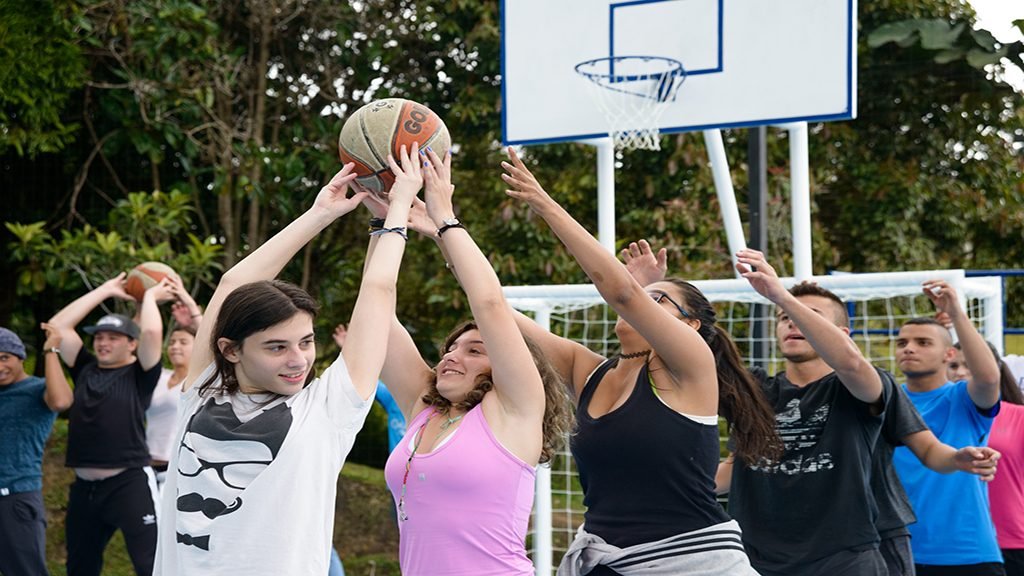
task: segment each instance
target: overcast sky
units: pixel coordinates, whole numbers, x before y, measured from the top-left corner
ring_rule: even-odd
[[[982,28],[989,30],[997,39],[1003,42],[1011,42],[1022,39],[1022,32],[1011,24],[1015,19],[1024,19],[1024,0],[968,0],[970,5],[974,8],[978,16],[978,25]],[[1009,70],[1006,75],[1007,82],[1016,87],[1018,91],[1024,92],[1024,73],[1018,66],[1017,70]]]

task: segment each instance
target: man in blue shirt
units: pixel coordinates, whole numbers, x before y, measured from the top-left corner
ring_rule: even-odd
[[[55,368],[61,374],[45,379],[29,375],[24,371],[25,347],[20,338],[10,330],[0,327],[0,547],[0,574],[15,575],[22,574],[47,575],[45,552],[46,514],[41,494],[43,450],[57,413],[70,407],[73,397],[54,350],[59,342],[59,336],[52,334],[47,340],[44,353],[48,377]]]
[[[954,288],[943,281],[924,282],[924,292],[934,304],[938,312],[945,312],[951,319],[967,362],[972,367],[973,381],[948,382],[946,378],[946,364],[956,356],[949,330],[932,318],[913,319],[901,327],[896,343],[896,357],[901,370],[907,378],[905,389],[910,399],[940,441],[958,448],[971,445],[984,446],[999,405],[999,369],[986,343],[962,308]],[[1005,574],[989,510],[987,489],[979,478],[965,474],[942,475],[926,469],[906,447],[896,449],[894,464],[919,521],[910,526],[912,548],[918,576],[992,576]]]

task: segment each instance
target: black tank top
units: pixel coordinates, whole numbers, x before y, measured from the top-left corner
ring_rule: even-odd
[[[650,384],[647,364],[641,369],[632,392],[623,405],[596,420],[588,415],[589,403],[603,376],[618,363],[618,358],[608,360],[598,367],[586,383],[577,409],[577,433],[571,437],[571,450],[576,461],[587,509],[585,513],[585,529],[617,547],[625,547],[658,540],[728,521],[729,517],[715,499],[715,474],[719,461],[718,426],[701,424],[676,412],[655,396]]]

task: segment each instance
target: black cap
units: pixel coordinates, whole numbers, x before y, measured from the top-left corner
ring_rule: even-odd
[[[125,316],[117,314],[110,314],[102,317],[94,326],[85,327],[84,331],[90,334],[94,334],[102,331],[119,333],[128,336],[133,339],[138,339],[140,332],[139,326],[131,319]]]

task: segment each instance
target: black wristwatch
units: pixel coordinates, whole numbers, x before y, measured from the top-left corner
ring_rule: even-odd
[[[440,237],[444,234],[443,233],[452,228],[465,228],[459,219],[454,217],[452,218],[442,220],[442,226],[438,228],[437,232],[437,236]]]

